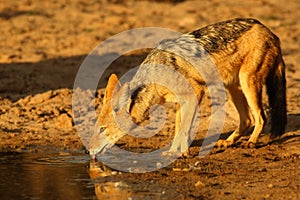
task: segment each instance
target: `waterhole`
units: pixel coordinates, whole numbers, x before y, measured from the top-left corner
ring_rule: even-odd
[[[111,169],[99,162],[91,161],[89,156],[82,153],[57,153],[53,154],[25,153],[0,153],[0,199],[35,199],[33,200],[43,199],[116,199],[120,200],[125,199],[170,199],[168,198],[177,194],[168,188],[165,188],[152,182],[142,181],[137,181],[127,180],[122,177],[122,172],[118,172]]]

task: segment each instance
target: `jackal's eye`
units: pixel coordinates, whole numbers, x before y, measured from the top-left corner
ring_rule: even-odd
[[[119,107],[116,107],[113,109],[116,114],[120,109],[119,108]]]
[[[104,132],[106,129],[106,127],[99,127],[98,132],[99,134]]]

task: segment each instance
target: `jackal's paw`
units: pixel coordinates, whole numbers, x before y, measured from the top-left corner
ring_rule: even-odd
[[[178,157],[182,154],[180,152],[168,151],[164,151],[160,154],[163,156],[170,157]]]
[[[244,148],[255,148],[256,147],[256,143],[255,143],[248,141],[244,141],[241,143],[241,147]]]
[[[175,158],[181,157],[185,158],[189,157],[189,152],[186,152],[182,153],[178,151],[177,152],[171,151],[165,151],[161,153],[162,156],[171,157],[177,157]]]
[[[249,141],[244,141],[241,143],[241,147],[244,148],[260,148],[265,146],[268,145],[268,141],[267,143],[263,142],[258,142],[254,143]]]
[[[232,141],[224,140],[220,140],[216,143],[215,148],[222,149],[224,149],[232,146],[233,144],[233,142]]]

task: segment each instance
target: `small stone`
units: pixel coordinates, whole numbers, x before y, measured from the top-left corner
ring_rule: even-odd
[[[181,171],[182,172],[187,172],[191,170],[190,168],[173,168],[173,171],[177,172]]]
[[[195,187],[202,187],[206,185],[202,182],[200,181],[198,181],[195,183]]]
[[[30,98],[29,103],[32,104],[39,104],[45,101],[50,99],[53,94],[53,91],[48,91],[48,92],[37,94],[34,96]]]
[[[61,114],[60,113],[59,109],[55,108],[54,108],[52,112],[53,112],[54,116],[57,117]]]
[[[196,22],[194,18],[190,17],[185,17],[179,21],[179,25],[180,27],[184,27],[193,26],[195,23]]]
[[[160,169],[162,166],[163,165],[159,162],[157,162],[156,165],[156,167]]]
[[[19,108],[15,107],[14,107],[10,109],[11,113],[13,113],[13,115],[18,116],[19,116],[21,111],[20,110]]]
[[[266,172],[268,170],[265,168],[263,168],[258,171],[260,172]]]
[[[61,128],[71,128],[73,124],[72,122],[72,118],[70,117],[65,113],[61,114],[56,120],[56,126],[60,127]]]

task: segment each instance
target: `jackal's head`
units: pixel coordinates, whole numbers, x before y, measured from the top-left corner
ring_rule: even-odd
[[[121,137],[125,135],[124,131],[120,129],[115,119],[116,116],[125,110],[119,110],[115,109],[113,113],[113,107],[112,96],[114,92],[114,100],[119,101],[126,98],[126,102],[129,100],[127,95],[120,96],[123,94],[127,94],[126,91],[128,85],[125,83],[122,88],[117,77],[115,74],[112,74],[109,79],[105,92],[102,109],[98,117],[94,132],[91,138],[87,147],[88,150],[93,159],[94,159],[97,153],[104,153],[108,149],[114,145]]]

